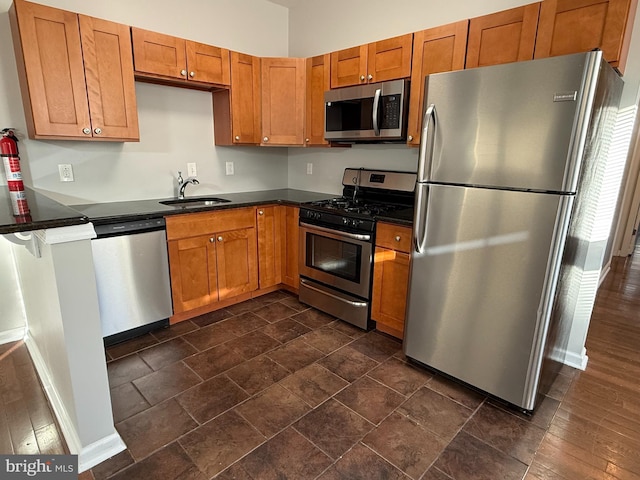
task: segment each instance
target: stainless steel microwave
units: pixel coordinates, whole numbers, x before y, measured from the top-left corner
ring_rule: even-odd
[[[336,89],[326,91],[324,95],[325,105],[325,127],[324,131],[325,139],[337,142],[386,142],[401,141],[406,139],[406,122],[407,124],[409,82],[405,79]]]

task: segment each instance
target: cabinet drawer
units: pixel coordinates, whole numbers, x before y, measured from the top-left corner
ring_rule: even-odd
[[[377,225],[376,240],[376,245],[390,249],[407,253],[409,253],[411,248],[412,231],[410,227],[408,227],[392,224],[379,222]]]
[[[251,207],[209,212],[184,214],[166,217],[167,240],[183,238],[246,228],[255,227],[255,209]]]

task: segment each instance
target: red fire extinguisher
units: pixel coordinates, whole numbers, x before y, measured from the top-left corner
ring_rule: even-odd
[[[0,131],[0,152],[3,162],[14,215],[19,216],[24,216],[29,214],[29,208],[27,203],[20,165],[20,159],[18,153],[17,143],[18,139],[15,135],[14,130],[10,128],[5,128]]]

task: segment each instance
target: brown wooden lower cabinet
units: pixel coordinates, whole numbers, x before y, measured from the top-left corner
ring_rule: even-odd
[[[299,275],[298,271],[299,267],[299,208],[292,206],[286,206],[283,217],[282,234],[283,241],[282,244],[284,251],[282,257],[282,284],[286,286],[291,290],[297,292],[299,288]]]
[[[276,286],[282,282],[282,258],[283,250],[282,246],[283,240],[281,233],[282,225],[282,216],[284,207],[277,205],[269,205],[267,206],[261,206],[256,208],[257,237],[258,245],[258,255],[259,287],[262,289]]]
[[[371,318],[376,321],[376,329],[401,339],[403,338],[409,279],[411,228],[387,223],[378,223],[377,228],[375,253],[374,258],[374,272],[371,313]]]
[[[174,316],[193,310],[214,306],[216,302],[228,300],[258,290],[258,272],[257,245],[254,208],[240,208],[226,211],[197,213],[167,217],[166,221]]]

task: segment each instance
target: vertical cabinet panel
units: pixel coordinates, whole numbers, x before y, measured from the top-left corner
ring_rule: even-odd
[[[282,282],[282,243],[283,238],[281,234],[282,228],[282,213],[285,207],[277,206],[272,206],[258,207],[256,210],[256,216],[258,252],[258,267],[259,287],[262,289],[277,285]]]
[[[533,59],[540,4],[536,3],[474,18],[470,20],[466,62],[466,68],[492,65]]]
[[[299,277],[298,270],[299,260],[298,256],[299,250],[299,207],[286,206],[285,211],[283,225],[283,242],[282,283],[297,291],[299,287]]]
[[[630,36],[638,0],[546,0],[541,3],[540,16],[535,51],[535,58],[540,58],[589,51],[595,48],[601,48],[605,59],[622,71],[625,65]]]
[[[428,74],[463,69],[465,61],[468,27],[468,20],[459,22],[414,33],[414,39],[411,82],[410,102],[407,133],[407,144],[415,146],[419,145],[422,126],[422,113],[424,109],[424,80]]]
[[[262,58],[261,63],[262,132],[261,143],[265,145],[303,145],[304,131],[305,87],[305,60],[301,58]]]
[[[330,54],[325,54],[306,59],[306,114],[305,145],[309,146],[328,145],[328,142],[324,139],[325,113],[324,92],[330,89]]]
[[[376,321],[376,328],[399,338],[403,336],[408,288],[410,258],[409,254],[383,248],[375,247],[374,271],[371,318]]]

